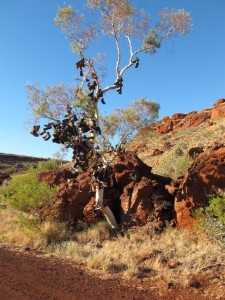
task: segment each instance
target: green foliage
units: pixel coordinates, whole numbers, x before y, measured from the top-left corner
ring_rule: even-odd
[[[87,114],[89,118],[94,118],[94,114],[95,112],[94,108],[93,101],[91,101],[87,94],[84,90],[80,90],[75,94],[74,99],[73,107],[82,112],[85,112],[86,116]]]
[[[150,54],[155,54],[157,50],[158,47],[159,49],[161,45],[159,41],[159,37],[155,30],[152,29],[148,34],[144,40],[143,44],[143,48],[146,49],[145,51]]]
[[[207,212],[219,220],[225,225],[225,194],[221,194],[221,195],[214,196],[211,198],[209,203],[210,203],[209,207],[206,208]]]
[[[74,97],[76,89],[76,86],[67,86],[62,83],[46,87],[42,90],[39,85],[40,84],[34,83],[35,84],[26,83],[25,87],[27,91],[27,96],[29,100],[29,106],[31,111],[34,118],[34,122],[38,122],[41,118],[57,120],[64,114],[66,113],[66,107],[67,105],[71,106],[74,101]]]
[[[209,201],[209,206],[205,208],[202,208],[198,209],[194,212],[193,213],[194,217],[198,220],[198,226],[203,229],[206,228],[213,239],[214,240],[218,242],[221,247],[225,247],[225,193],[214,196],[212,196]]]
[[[174,152],[176,153],[174,154],[178,157],[181,156],[185,155],[184,154],[183,150],[179,147],[177,148],[176,148]]]
[[[94,38],[97,31],[96,30],[94,25],[93,27],[93,24],[84,25],[83,19],[83,15],[79,15],[70,5],[68,7],[60,8],[58,10],[57,14],[55,18],[55,25],[60,27],[62,32],[66,34],[67,38],[71,39],[71,43],[70,44],[75,55],[76,54],[80,54],[87,49],[87,44]]]
[[[111,138],[115,138],[116,135],[119,139],[119,141],[126,142],[136,134],[138,130],[149,125],[156,120],[158,116],[158,112],[160,107],[158,103],[141,98],[141,99],[134,101],[129,107],[123,108],[116,108],[115,112],[101,119],[102,126],[101,127],[105,135]]]
[[[38,172],[43,172],[49,170],[54,170],[60,167],[60,161],[58,160],[48,160],[46,161],[42,161],[38,163],[37,168]]]
[[[21,212],[17,214],[17,223],[20,227],[29,229],[30,230],[35,231],[40,228],[40,220],[32,216],[28,216],[28,215]]]
[[[11,180],[8,184],[0,188],[0,192],[3,196],[3,201],[4,201],[10,204],[15,208],[22,211],[27,212],[33,209],[37,209],[42,207],[48,204],[52,198],[56,193],[56,187],[50,187],[44,182],[38,182],[35,171],[33,170],[27,170],[25,174],[14,175]]]
[[[170,150],[164,153],[155,167],[153,171],[158,174],[171,177],[173,180],[177,180],[179,177],[184,175],[187,171],[193,161],[193,160],[186,155],[186,151],[187,145],[184,143],[179,143]]]

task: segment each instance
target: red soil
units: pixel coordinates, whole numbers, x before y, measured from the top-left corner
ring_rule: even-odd
[[[202,296],[203,288],[203,280],[200,285],[193,288],[183,288],[174,286],[160,280],[154,282],[138,280],[124,280],[114,276],[112,277],[103,279],[87,273],[82,266],[78,266],[75,262],[70,262],[54,257],[46,257],[41,252],[22,251],[18,251],[18,249],[13,249],[7,246],[0,245],[0,300],[26,300],[30,299],[35,300],[45,299],[66,300],[83,300],[87,299],[96,300],[106,299],[115,300],[120,300],[122,299],[131,300],[178,299],[192,299],[190,300],[213,299]]]

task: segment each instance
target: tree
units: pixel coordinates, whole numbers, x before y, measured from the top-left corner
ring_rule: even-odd
[[[114,139],[117,138],[117,143],[126,143],[142,128],[147,126],[153,122],[158,118],[158,112],[160,107],[157,102],[147,100],[143,98],[141,98],[132,102],[128,107],[124,108],[118,108],[112,113],[106,116],[100,116],[100,125],[102,133],[103,133],[105,142],[107,141],[107,144],[111,146],[110,139]]]
[[[127,141],[142,125],[147,125],[157,117],[159,107],[156,103],[141,99],[132,103],[130,108],[118,109],[112,114],[104,118],[100,117],[98,108],[99,102],[105,104],[104,95],[110,91],[115,90],[122,95],[123,77],[126,71],[132,67],[139,68],[139,55],[142,53],[154,55],[165,40],[189,33],[190,25],[190,14],[181,9],[177,10],[164,9],[159,13],[160,21],[154,27],[150,28],[150,15],[145,11],[136,9],[130,0],[87,0],[86,5],[86,11],[95,11],[95,23],[90,16],[90,22],[86,23],[84,16],[75,11],[71,6],[64,8],[59,8],[54,22],[62,31],[70,42],[74,54],[80,57],[76,64],[79,73],[74,86],[68,88],[62,84],[49,87],[41,90],[37,84],[30,84],[26,86],[28,90],[29,103],[36,122],[43,118],[53,121],[44,126],[44,131],[39,132],[40,125],[35,125],[31,133],[36,136],[45,134],[44,139],[49,140],[51,136],[48,130],[54,128],[54,137],[52,141],[73,149],[74,172],[82,172],[91,167],[93,168],[92,185],[96,192],[96,202],[100,207],[112,227],[117,228],[118,226],[113,215],[108,206],[103,206],[103,199],[105,180],[107,176],[107,169],[111,161],[121,148],[121,143]],[[115,81],[110,85],[103,87],[101,77],[103,62],[101,54],[88,56],[90,44],[102,35],[106,35],[115,41],[117,56],[115,64]],[[115,149],[109,153],[114,153],[112,158],[107,159],[95,144],[102,138],[104,145],[109,145],[110,139],[116,135],[120,141]],[[123,53],[121,43],[124,38],[128,45],[129,53]],[[124,65],[121,58],[127,61]]]

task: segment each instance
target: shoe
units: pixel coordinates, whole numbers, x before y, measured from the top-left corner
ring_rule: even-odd
[[[60,139],[55,137],[55,138],[52,139],[53,144],[54,143],[56,143],[60,144],[61,143]]]
[[[104,100],[104,98],[101,99],[102,104],[106,104]]]
[[[95,72],[92,72],[91,77],[91,78],[95,79],[99,79],[98,78]]]
[[[46,141],[49,140],[51,137],[50,133],[48,131],[47,134],[42,138]]]
[[[44,125],[44,130],[47,130],[52,129],[52,124],[50,123],[46,125]]]
[[[139,58],[137,56],[136,59],[132,62],[135,63],[135,68],[138,68],[139,64]]]
[[[34,130],[34,127],[30,132],[33,136],[38,137],[39,136],[36,130]]]
[[[67,103],[66,109],[67,113],[71,113],[72,109]]]
[[[123,78],[121,77],[120,76],[114,84],[119,87],[123,86],[122,85]]]
[[[103,94],[101,89],[99,89],[98,93],[97,91],[97,96],[98,98],[103,97]]]
[[[121,88],[117,89],[118,94],[122,94],[122,88],[120,87]]]
[[[61,125],[60,121],[56,121],[53,125],[54,130],[55,129],[59,129],[61,126]]]
[[[89,96],[87,97],[90,97],[92,100],[94,96],[94,92],[93,91],[87,95]]]
[[[81,60],[76,63],[76,67],[79,68],[85,67],[85,63],[84,56]]]
[[[42,135],[46,133],[46,130],[43,129],[39,134],[40,135]]]
[[[94,129],[97,133],[101,135],[101,132],[100,127],[95,127]]]
[[[34,125],[33,128],[36,132],[38,132],[40,128],[40,125]]]
[[[74,114],[71,119],[73,122],[79,121],[78,120],[77,115],[75,114]]]

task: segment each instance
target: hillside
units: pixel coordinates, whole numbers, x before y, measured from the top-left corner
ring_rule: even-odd
[[[159,121],[145,128],[143,128],[129,144],[127,149],[135,151],[142,160],[148,165],[152,167],[153,173],[165,176],[168,176],[176,180],[185,173],[197,155],[217,143],[224,143],[225,139],[225,99],[220,99],[214,104],[213,108],[210,108],[199,111],[193,111],[187,114],[181,113],[177,113],[169,117],[166,117]]]
[[[38,162],[42,161],[46,161],[48,159],[28,156],[18,155],[12,154],[0,153],[0,186],[2,182],[5,179],[9,178],[11,174],[21,172],[30,167],[32,167],[36,166]]]
[[[104,189],[105,204],[109,206],[120,225],[119,231],[115,231],[105,222],[105,217],[95,204],[95,193],[90,190],[91,178],[89,171],[79,174],[72,173],[68,165],[59,168],[39,170],[39,165],[32,176],[13,176],[11,181],[0,189],[4,197],[0,210],[0,247],[3,263],[9,261],[0,275],[5,280],[1,282],[2,295],[15,290],[14,299],[18,299],[17,286],[24,285],[24,277],[28,286],[27,291],[31,296],[34,290],[43,290],[43,283],[37,285],[41,272],[38,268],[17,272],[18,266],[23,264],[46,266],[51,272],[45,276],[50,284],[44,286],[46,299],[52,292],[51,278],[59,277],[59,269],[65,273],[67,259],[70,266],[81,266],[80,270],[85,270],[82,280],[75,280],[79,287],[84,283],[92,284],[88,272],[93,274],[96,288],[100,290],[102,285],[97,276],[104,278],[103,290],[106,291],[106,278],[117,278],[122,282],[127,282],[126,287],[136,287],[140,294],[132,290],[131,296],[120,294],[120,287],[114,280],[115,299],[133,299],[133,293],[140,299],[179,299],[224,299],[225,290],[224,279],[224,241],[225,142],[225,99],[219,99],[212,108],[186,114],[179,113],[161,120],[141,130],[128,146],[130,151],[121,152],[116,158],[115,164],[110,167],[107,175],[110,183]],[[7,154],[0,154],[0,171],[5,174],[20,171],[45,159]],[[62,282],[63,289],[59,290],[60,298],[70,299],[71,286],[64,287]],[[73,278],[67,277],[67,282],[74,282],[74,277],[83,275],[69,268],[68,274],[73,274]],[[60,267],[52,269],[52,261],[40,258],[45,253],[55,258],[53,264]],[[206,209],[209,207],[212,211],[208,210],[197,218],[193,214],[198,208]],[[15,248],[11,246],[1,249],[1,244],[18,244],[21,248]],[[213,198],[214,208],[209,201],[211,195],[219,196]],[[81,300],[84,295],[82,286]],[[35,256],[41,250],[45,252]],[[16,250],[21,249],[21,256]],[[11,276],[16,279],[11,283]],[[61,256],[63,264],[59,263]]]

